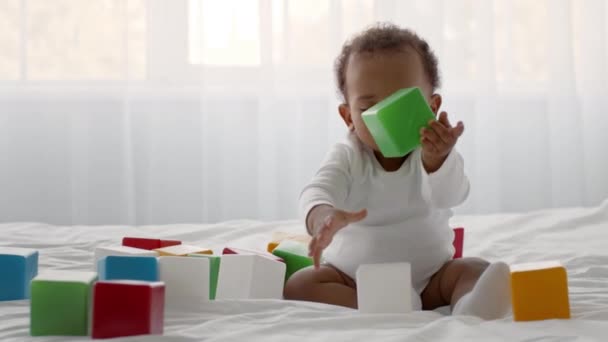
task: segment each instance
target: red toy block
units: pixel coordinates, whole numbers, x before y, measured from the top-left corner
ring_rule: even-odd
[[[122,241],[122,245],[125,246],[142,249],[151,250],[158,248],[160,248],[160,240],[158,239],[137,238],[131,237],[124,237]]]
[[[453,244],[455,248],[455,253],[453,257],[453,259],[462,258],[463,253],[464,239],[464,228],[460,227],[459,228],[455,228],[453,229],[455,234],[454,237]]]
[[[122,241],[122,245],[125,246],[142,249],[151,250],[176,245],[180,245],[182,241],[172,240],[165,240],[144,238],[124,237]]]
[[[251,255],[256,255],[271,259],[277,261],[281,262],[285,261],[281,258],[269,253],[259,251],[255,251],[244,249],[228,247],[227,247],[223,249],[222,254],[225,255],[230,254]]]
[[[94,284],[93,297],[92,338],[107,338],[154,334],[163,334],[164,316],[165,286],[163,282],[123,281],[101,281]]]

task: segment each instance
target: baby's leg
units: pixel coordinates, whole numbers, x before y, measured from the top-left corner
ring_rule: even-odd
[[[355,282],[349,277],[343,273],[329,265],[323,265],[316,271],[312,266],[301,270],[292,275],[285,285],[284,294],[285,299],[292,300],[297,300],[318,302],[354,308],[357,308],[357,296],[355,286]]]
[[[474,258],[466,258],[448,261],[432,278],[422,294],[423,308],[431,310],[444,305],[451,305],[453,314],[474,315],[486,319],[497,319],[503,317],[508,313],[510,306],[509,269],[507,265],[503,263],[490,264],[482,259]]]

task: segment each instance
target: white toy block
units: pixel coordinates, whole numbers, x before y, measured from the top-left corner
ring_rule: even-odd
[[[96,247],[94,255],[94,259],[95,269],[97,270],[98,261],[103,258],[109,256],[155,256],[153,257],[159,256],[157,252],[153,251],[130,247],[124,246],[110,246],[106,247]]]
[[[175,256],[161,256],[159,259],[159,266],[160,280],[165,283],[166,291],[165,295],[167,306],[173,306],[185,303],[194,300],[209,300],[210,272],[210,263],[208,258],[185,257]]]
[[[281,299],[283,294],[283,290],[285,278],[286,267],[285,263],[281,262],[257,255],[244,255],[234,254],[232,255],[223,255],[221,258],[216,299]]]
[[[363,313],[407,313],[412,311],[412,296],[416,295],[412,288],[411,273],[411,265],[408,263],[386,263],[384,264],[368,264],[359,266],[356,275],[358,306],[359,311]]]

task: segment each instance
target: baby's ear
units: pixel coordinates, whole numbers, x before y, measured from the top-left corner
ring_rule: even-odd
[[[437,94],[433,94],[430,99],[430,103],[429,104],[432,111],[435,115],[436,117],[438,113],[442,103],[442,99],[441,95]]]
[[[351,112],[349,107],[348,104],[344,103],[338,107],[339,113],[345,123],[351,132],[352,131],[354,130],[354,125],[352,119]]]

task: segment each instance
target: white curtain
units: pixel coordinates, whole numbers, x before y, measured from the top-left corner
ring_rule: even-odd
[[[444,107],[454,119],[464,120],[467,130],[459,144],[473,188],[470,197],[457,213],[485,213],[595,204],[608,196],[608,1],[599,0],[335,0],[0,0],[0,221],[39,221],[60,224],[152,224],[215,221],[242,218],[270,220],[296,217],[299,190],[315,171],[330,145],[345,135],[345,129],[338,118],[332,64],[345,38],[376,21],[390,21],[415,30],[427,40],[438,54],[443,80]]]

